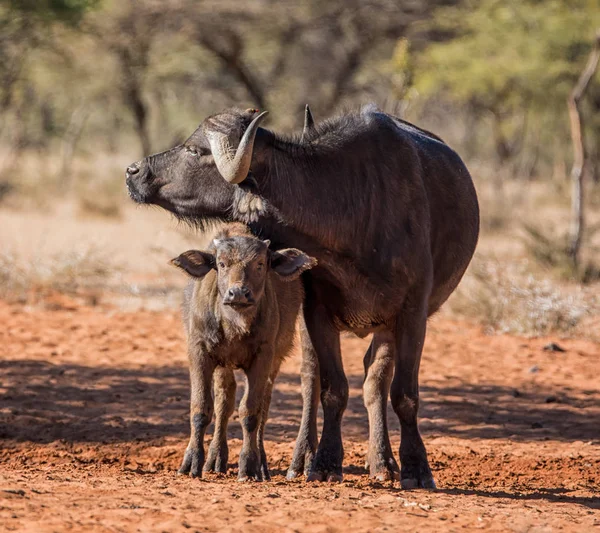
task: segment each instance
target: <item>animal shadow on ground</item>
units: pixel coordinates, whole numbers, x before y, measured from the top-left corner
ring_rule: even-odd
[[[559,503],[570,503],[580,505],[592,509],[600,509],[600,497],[595,497],[573,496],[567,495],[568,489],[556,488],[544,489],[529,493],[520,493],[492,490],[492,491],[469,489],[438,489],[438,492],[451,495],[455,495],[476,496],[494,498],[505,498],[513,500],[518,500],[523,502],[541,500]]]
[[[182,365],[152,366],[136,369],[84,366],[73,364],[53,364],[43,361],[17,360],[0,362],[0,438],[41,443],[63,439],[72,442],[103,442],[148,441],[167,436],[186,437],[188,430],[189,381],[187,369]],[[600,405],[598,394],[592,391],[554,390],[552,401],[548,402],[548,391],[515,394],[513,389],[496,385],[466,384],[451,387],[424,385],[422,389],[421,427],[427,436],[452,436],[466,439],[481,438],[487,439],[502,438],[519,441],[550,439],[562,441],[590,440],[598,437],[597,421]],[[295,438],[301,415],[300,377],[292,373],[282,373],[278,378],[274,393],[266,439],[279,442],[292,442]],[[368,422],[362,400],[362,376],[350,375],[350,398],[344,418],[345,437],[365,442],[368,437]],[[389,415],[391,435],[396,436],[399,430],[396,417],[390,408]],[[239,424],[234,421],[230,424],[230,437],[241,438]],[[238,400],[243,388],[238,386]]]

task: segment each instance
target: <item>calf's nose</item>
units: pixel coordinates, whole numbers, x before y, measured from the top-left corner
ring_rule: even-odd
[[[252,295],[250,289],[246,287],[230,287],[224,297],[223,302],[227,305],[244,304],[248,304],[252,303]]]

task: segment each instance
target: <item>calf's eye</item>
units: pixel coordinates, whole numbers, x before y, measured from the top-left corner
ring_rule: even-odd
[[[225,264],[223,262],[219,262],[218,264],[219,268],[225,268]]]
[[[186,152],[190,154],[191,155],[196,156],[198,155],[198,151],[196,147],[190,146],[186,146]]]

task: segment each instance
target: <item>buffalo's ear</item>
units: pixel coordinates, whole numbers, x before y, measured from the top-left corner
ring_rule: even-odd
[[[290,281],[298,278],[301,273],[314,267],[317,263],[316,259],[297,249],[291,248],[277,251],[271,254],[271,269],[281,277],[284,281]]]
[[[206,252],[195,250],[189,250],[180,255],[176,258],[170,261],[171,264],[185,271],[186,273],[195,278],[203,278],[211,269],[215,268],[215,258],[213,254]]]

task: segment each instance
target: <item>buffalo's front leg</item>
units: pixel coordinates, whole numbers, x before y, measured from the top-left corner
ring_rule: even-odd
[[[258,433],[262,419],[264,398],[272,360],[272,353],[270,349],[265,347],[260,353],[256,354],[249,368],[245,369],[247,379],[245,392],[240,404],[239,412],[243,433],[243,443],[239,459],[239,466],[238,481],[246,481],[250,479],[262,480],[260,449],[258,445]]]
[[[369,448],[366,463],[370,471],[370,476],[380,481],[400,479],[400,472],[392,451],[389,438],[387,419],[387,403],[394,366],[395,346],[394,335],[390,332],[379,332],[374,334],[372,342],[364,358],[365,376],[363,387],[364,402],[368,412],[369,422]]]
[[[322,434],[314,460],[309,469],[307,481],[342,481],[343,447],[341,429],[342,417],[348,401],[348,383],[343,368],[341,356],[339,331],[334,326],[324,307],[318,303],[307,293],[306,303],[303,310],[308,333],[312,346],[318,357],[321,391],[321,400],[324,418]]]
[[[213,411],[213,403],[211,387],[214,365],[210,359],[205,357],[201,354],[189,352],[191,391],[190,414],[190,422],[191,434],[189,443],[179,470],[179,474],[188,474],[193,477],[201,477],[204,460],[204,447],[203,442],[206,429],[211,422]]]
[[[313,461],[318,446],[317,423],[318,406],[320,390],[318,358],[313,346],[303,317],[301,317],[300,326],[300,332],[302,347],[301,380],[303,404],[302,418],[291,464],[287,474],[287,479],[293,479],[303,474],[308,475],[308,471]]]
[[[226,473],[228,466],[228,454],[227,431],[228,422],[234,411],[236,386],[235,378],[232,368],[217,367],[214,373],[214,379],[215,425],[213,437],[209,448],[207,458],[203,470],[206,472],[215,472]]]
[[[396,343],[395,370],[391,388],[391,397],[392,405],[400,421],[401,427],[400,459],[401,465],[401,484],[403,488],[435,488],[435,484],[428,461],[426,450],[418,429],[417,418],[419,403],[419,391],[418,380],[419,366],[426,332],[427,314],[427,301],[425,297],[419,296],[407,302],[406,310],[398,320],[398,327],[396,335]]]

